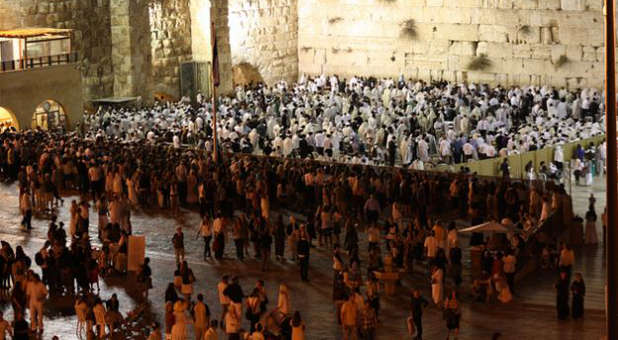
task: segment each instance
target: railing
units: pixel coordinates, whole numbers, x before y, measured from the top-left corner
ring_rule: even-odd
[[[16,71],[21,70],[65,64],[74,63],[78,61],[78,52],[72,52],[70,53],[30,58],[16,60],[2,61],[0,64],[0,72]]]

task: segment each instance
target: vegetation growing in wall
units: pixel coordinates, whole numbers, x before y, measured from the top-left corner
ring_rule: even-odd
[[[532,30],[531,30],[530,26],[526,25],[522,25],[519,29],[518,31],[521,33],[526,36],[531,34]]]
[[[333,18],[329,18],[328,23],[332,25],[337,23],[343,21],[343,18],[341,17],[331,17]]]
[[[337,48],[333,47],[331,50],[331,51],[333,54],[337,54],[340,50]]]
[[[417,36],[417,30],[415,21],[412,19],[408,19],[401,24],[402,27],[401,32],[401,37],[403,37],[409,39],[415,39]]]
[[[307,52],[312,49],[311,48],[311,47],[303,46],[302,48],[301,46],[301,51],[303,52]]]
[[[556,69],[561,67],[568,63],[569,61],[568,57],[565,55],[561,55],[556,61],[554,64],[554,66]]]
[[[469,70],[475,71],[486,70],[486,69],[491,67],[492,63],[490,59],[488,58],[486,54],[483,53],[473,59],[468,63],[467,68]]]

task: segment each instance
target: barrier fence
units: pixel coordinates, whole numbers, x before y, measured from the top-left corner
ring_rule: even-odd
[[[525,153],[512,155],[505,157],[499,157],[482,160],[475,160],[464,163],[452,165],[439,165],[433,168],[434,171],[455,172],[459,172],[465,167],[469,169],[471,173],[475,173],[480,176],[497,177],[503,176],[500,171],[500,166],[505,158],[507,159],[510,167],[510,177],[513,179],[525,179],[526,174],[525,170],[526,164],[531,161],[535,169],[539,169],[542,161],[548,166],[554,159],[555,147],[549,147],[538,150],[526,152]],[[567,164],[570,160],[574,158],[574,153],[579,143],[585,150],[591,143],[596,146],[605,141],[605,134],[565,144],[562,145],[564,160],[563,164]]]

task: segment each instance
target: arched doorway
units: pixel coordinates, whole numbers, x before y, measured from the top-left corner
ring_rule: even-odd
[[[7,129],[12,127],[18,130],[19,130],[19,124],[14,114],[6,108],[0,107],[0,132],[2,132]]]
[[[64,131],[67,127],[67,120],[66,113],[62,105],[54,100],[48,99],[39,104],[36,108],[32,118],[32,129],[39,128],[45,130],[57,130]]]

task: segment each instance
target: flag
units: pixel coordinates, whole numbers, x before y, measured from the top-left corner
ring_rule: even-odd
[[[214,21],[211,24],[211,37],[212,57],[213,55],[212,64],[212,77],[213,85],[215,86],[219,86],[220,80],[219,70],[218,53],[217,45],[215,28]]]

